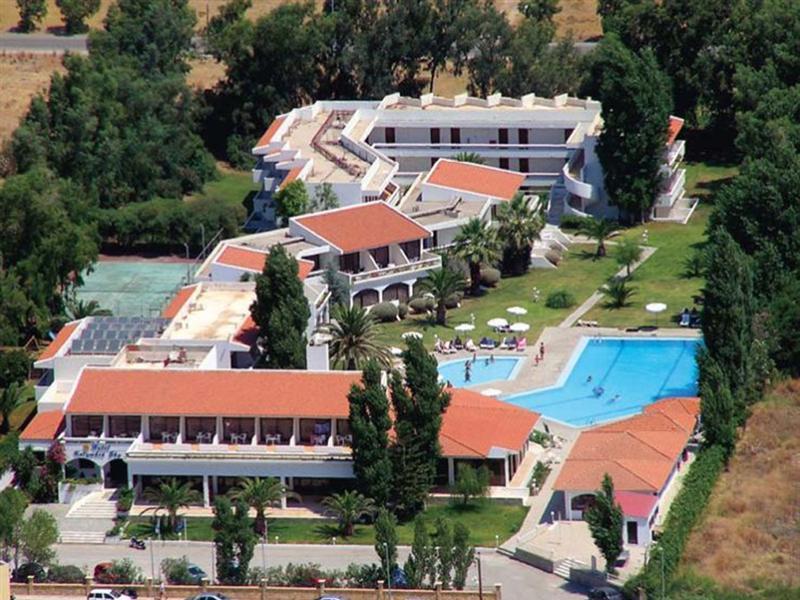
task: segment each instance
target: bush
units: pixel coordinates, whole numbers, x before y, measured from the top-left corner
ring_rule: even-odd
[[[119,489],[118,496],[116,503],[116,511],[125,513],[130,511],[134,501],[134,490],[126,486]]]
[[[559,309],[568,308],[576,304],[575,296],[570,292],[566,290],[558,290],[549,294],[545,303],[548,308]]]
[[[190,564],[187,557],[185,556],[178,559],[174,558],[165,558],[161,563],[161,571],[168,584],[177,585],[192,585],[197,583],[196,579],[191,575],[188,569]]]
[[[530,436],[529,440],[545,448],[549,447],[552,441],[552,437],[548,434],[542,431],[538,430],[534,430]]]
[[[131,559],[127,559],[116,560],[112,561],[111,566],[106,573],[108,581],[103,583],[124,584],[133,584],[143,582],[143,577],[141,569],[134,564]]]
[[[720,446],[713,446],[702,451],[691,465],[681,488],[671,506],[665,521],[661,537],[651,548],[650,553],[651,559],[640,573],[626,583],[625,589],[633,597],[639,588],[644,588],[648,596],[655,595],[660,586],[662,574],[662,552],[664,573],[668,579],[676,570],[691,531],[702,515],[717,479],[725,465],[725,449]]]
[[[576,215],[562,215],[559,226],[561,229],[576,230],[581,228],[586,221],[591,221],[591,218],[587,217],[583,217]]]
[[[398,306],[398,316],[401,320],[405,319],[408,313],[408,305],[406,304],[401,302]]]
[[[551,468],[541,461],[537,461],[532,474],[531,481],[537,488],[541,488],[551,470]]]
[[[550,249],[545,252],[545,257],[549,262],[555,266],[559,265],[562,259],[561,255],[557,250]]]
[[[47,576],[47,581],[54,583],[83,583],[85,579],[85,575],[82,569],[74,565],[57,565],[57,564],[50,567]]]
[[[15,570],[12,577],[13,581],[23,583],[27,582],[28,576],[32,576],[35,583],[45,582],[47,578],[44,568],[40,564],[28,562],[21,565]]]
[[[464,296],[464,293],[459,291],[452,294],[446,299],[445,304],[447,309],[453,309],[458,307]]]
[[[480,272],[481,285],[488,287],[495,287],[499,282],[501,278],[501,271],[498,269],[490,267],[482,268]]]
[[[428,297],[420,297],[409,300],[408,306],[411,311],[416,314],[421,314],[433,310],[435,306],[435,302],[432,298]]]
[[[395,304],[388,302],[381,302],[383,303],[378,303],[372,306],[369,313],[377,320],[383,322],[387,322],[396,321],[398,317],[398,308]]]

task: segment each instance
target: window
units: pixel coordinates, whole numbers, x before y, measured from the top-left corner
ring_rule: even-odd
[[[527,158],[520,158],[519,161],[519,171],[522,173],[526,173],[530,172],[529,163],[529,159]]]
[[[172,438],[176,438],[179,431],[179,417],[149,417],[149,441],[162,442]]]
[[[440,129],[438,128],[434,128],[430,129],[430,142],[433,144],[439,144],[440,142]]]
[[[262,418],[260,422],[261,432],[262,437],[265,443],[271,443],[289,445],[293,432],[293,419],[289,418]]]
[[[565,129],[564,132],[564,142],[567,142],[572,133],[573,130],[571,129]]]
[[[418,260],[420,257],[420,246],[419,241],[415,240],[414,241],[406,242],[400,244],[401,248],[409,260]]]
[[[502,144],[508,144],[508,129],[506,128],[502,128],[498,130],[499,139],[499,143]]]
[[[340,270],[347,273],[356,273],[360,271],[360,266],[359,253],[355,252],[339,256]]]
[[[528,144],[529,142],[529,133],[528,129],[519,129],[518,132],[518,138],[519,144]]]
[[[308,257],[303,257],[307,260],[310,260],[313,264],[312,271],[316,271],[320,270],[321,266],[320,265],[320,255],[315,255]]]
[[[300,443],[304,445],[326,445],[331,432],[331,421],[326,419],[300,419]]]
[[[109,416],[109,431],[108,435],[111,437],[130,438],[137,438],[141,430],[141,416]]]
[[[386,143],[389,143],[394,144],[395,142],[395,128],[391,127],[387,127],[386,129],[385,127],[385,139]]]
[[[223,437],[226,442],[239,443],[249,443],[252,439],[255,429],[255,420],[252,418],[223,418]]]
[[[80,415],[71,417],[72,431],[72,437],[97,437],[102,433],[103,427],[103,417],[98,415]]]
[[[389,250],[388,246],[383,246],[385,247],[376,248],[369,250],[370,254],[380,268],[384,268],[388,265],[389,261]]]
[[[187,417],[185,421],[185,434],[186,440],[192,442],[211,443],[216,432],[216,418],[212,417]]]
[[[509,167],[509,159],[507,158],[499,158],[499,167],[502,169],[508,169]]]
[[[451,128],[450,131],[450,135],[451,143],[454,144],[460,144],[461,140],[460,133],[460,129],[458,128]]]
[[[633,521],[627,521],[626,523],[628,544],[638,544],[638,526],[637,522]]]

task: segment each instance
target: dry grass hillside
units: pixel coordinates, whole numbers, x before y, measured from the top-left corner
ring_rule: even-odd
[[[755,406],[729,467],[717,483],[710,502],[705,520],[692,535],[684,558],[685,568],[712,579],[722,586],[747,592],[770,586],[800,587],[800,448],[800,379],[779,385],[766,401]]]
[[[31,55],[12,55],[0,56],[0,80],[3,91],[0,95],[0,142],[8,138],[16,127],[20,119],[26,112],[32,97],[38,93],[47,90],[51,74],[56,71],[65,71],[60,57],[47,55],[33,54]]]

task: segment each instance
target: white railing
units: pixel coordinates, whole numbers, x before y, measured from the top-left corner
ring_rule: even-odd
[[[583,165],[583,152],[582,150],[575,153],[562,169],[562,173],[564,178],[564,184],[567,190],[574,195],[589,200],[595,200],[597,196],[597,191],[593,185],[581,181]]]
[[[667,160],[669,165],[671,166],[681,161],[685,155],[685,140],[676,140],[669,148],[667,154]]]
[[[679,198],[684,189],[686,176],[686,169],[679,169],[669,180],[667,190],[661,193],[658,197],[656,202],[656,206],[664,207],[673,205],[675,201]]]
[[[437,268],[441,266],[441,257],[427,252],[423,252],[420,259],[416,261],[412,261],[407,264],[390,267],[381,268],[374,270],[361,272],[353,274],[347,274],[351,285],[357,283],[367,280],[386,277],[408,272],[412,272]]]

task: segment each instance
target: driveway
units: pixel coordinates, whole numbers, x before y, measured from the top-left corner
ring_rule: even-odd
[[[91,569],[96,563],[115,559],[130,558],[143,572],[145,576],[157,575],[160,562],[165,558],[184,556],[211,574],[212,554],[212,544],[207,542],[156,542],[143,551],[131,549],[125,544],[60,544],[55,547],[59,563],[74,564]],[[585,598],[585,591],[556,576],[544,572],[497,553],[492,549],[483,549],[481,553],[482,577],[485,589],[491,589],[496,582],[503,585],[503,598],[511,600],[553,600]],[[371,563],[379,561],[371,546],[340,545],[279,545],[269,544],[263,548],[259,545],[255,551],[252,566],[270,566],[314,562],[326,569],[343,569],[350,563]],[[468,577],[468,586],[477,587],[477,571],[473,566]],[[403,547],[399,549],[400,562],[404,561],[408,553],[408,547]]]
[[[0,33],[0,51],[7,53],[55,53],[60,54],[68,51],[74,53],[84,54],[88,52],[87,45],[87,35],[62,36],[44,33],[32,33],[28,34],[16,33]]]

